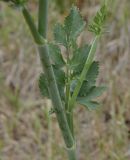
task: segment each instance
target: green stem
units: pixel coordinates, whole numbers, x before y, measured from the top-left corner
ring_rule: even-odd
[[[67,112],[69,106],[70,92],[70,76],[69,78],[70,74],[69,76],[69,70],[68,63],[66,64],[67,66],[66,67],[67,71],[66,74],[67,74],[66,78],[67,76],[66,81],[66,93],[65,104],[65,108]]]
[[[38,45],[39,53],[40,57],[44,72],[45,72],[48,82],[48,87],[51,99],[54,107],[61,132],[62,134],[67,148],[69,160],[76,160],[75,149],[75,143],[69,127],[66,116],[65,112],[60,96],[57,85],[55,78],[55,77],[51,63],[50,57],[49,55],[49,51],[47,43],[43,43],[43,45]],[[34,22],[33,22],[31,17],[28,11],[24,8],[23,10],[23,14],[26,21],[36,42],[36,43],[41,44],[41,38],[38,33],[36,28],[35,27]],[[32,32],[35,31],[35,34]]]
[[[70,91],[70,73],[69,62],[70,58],[69,60],[69,53],[70,55],[69,51],[69,47],[67,47],[67,53],[66,51],[67,56],[66,69],[66,93],[65,104],[65,108],[67,112],[69,107]]]
[[[69,159],[70,160],[77,160],[76,150],[76,146],[74,145],[72,149],[71,147],[71,149],[67,151]]]
[[[67,48],[67,57],[66,72],[66,76],[67,74],[66,78],[67,76],[66,83],[66,98],[65,103],[66,115],[69,127],[73,137],[74,139],[74,135],[73,122],[73,111],[70,110],[70,104],[69,106],[70,100],[70,84],[71,80],[70,79],[71,75],[70,66],[69,67],[70,61],[70,57],[69,56],[71,51],[70,50],[69,45]]]
[[[38,31],[42,37],[43,36],[45,39],[47,35],[47,31],[48,21],[47,23],[48,19],[48,0],[39,0],[39,6],[38,21]]]
[[[46,45],[42,46],[39,46],[39,51],[41,62],[43,66],[44,71],[47,77],[48,83],[48,87],[52,102],[57,116],[58,122],[64,138],[66,145],[68,148],[72,147],[74,142],[68,125],[65,113],[62,102],[61,101],[61,100],[57,86],[53,70],[50,60],[49,55],[48,46]]]
[[[88,57],[85,64],[79,79],[76,87],[72,96],[71,101],[70,99],[70,103],[71,111],[74,107],[74,105],[76,100],[81,87],[83,82],[90,67],[93,61],[94,56],[96,51],[97,45],[98,39],[99,41],[99,36],[96,36],[93,42],[92,43],[89,53]]]
[[[24,7],[22,10],[23,15],[28,25],[32,35],[34,39],[37,44],[44,44],[45,42],[45,41],[40,35],[38,32],[33,20],[30,14],[26,8]]]
[[[74,138],[74,133],[73,120],[73,110],[71,110],[69,109],[66,114],[68,123],[71,133],[73,137],[74,139],[75,137]]]

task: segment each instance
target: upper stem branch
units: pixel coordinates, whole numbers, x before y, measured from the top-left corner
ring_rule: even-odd
[[[72,97],[70,101],[70,103],[71,111],[74,107],[74,105],[77,98],[79,92],[84,80],[87,73],[91,65],[96,51],[98,39],[99,39],[99,36],[96,36],[92,43],[89,53],[88,57],[85,64],[79,79],[76,87],[73,93]]]
[[[38,21],[38,31],[42,37],[43,36],[45,39],[47,35],[48,18],[48,0],[39,0],[39,6]]]
[[[34,39],[37,44],[41,44],[40,45],[45,43],[45,40],[41,37],[43,36],[39,36],[41,35],[39,34],[33,20],[30,14],[26,8],[24,7],[23,6],[22,12],[27,24],[28,24],[29,28]]]

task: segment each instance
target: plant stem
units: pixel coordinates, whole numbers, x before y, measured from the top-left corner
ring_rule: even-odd
[[[31,16],[30,15],[30,14],[26,8],[24,7],[22,10],[22,12],[27,24],[28,24],[29,28],[34,39],[36,43],[40,45],[40,44],[44,44],[45,42],[46,41],[42,38],[43,37],[39,35],[41,34],[39,34],[35,25]]]
[[[89,69],[91,65],[96,51],[97,45],[98,39],[99,41],[99,36],[96,36],[92,43],[88,56],[88,57],[85,64],[79,79],[76,87],[75,88],[74,92],[70,101],[70,110],[73,110],[74,106],[76,100],[81,87],[84,80]]]
[[[69,64],[70,64],[70,57],[69,56],[71,51],[68,45],[67,47],[67,56],[66,71],[66,76],[67,74],[66,78],[67,76],[66,81],[66,96],[65,103],[66,115],[69,127],[73,137],[74,139],[74,135],[73,122],[73,112],[74,111],[70,110],[70,104],[69,106],[70,100],[70,90],[71,76],[71,72]]]
[[[69,47],[67,47],[67,53],[66,51],[67,56],[66,69],[66,93],[65,104],[65,108],[67,112],[69,110],[69,106],[70,94],[70,74],[69,61],[70,60],[69,57]]]
[[[87,73],[91,65],[96,51],[98,39],[99,39],[99,36],[96,36],[93,42],[92,41],[91,49],[90,49],[88,57],[84,66],[83,70],[81,74],[78,82],[73,94],[71,99],[70,100],[70,101],[67,113],[67,119],[72,135],[75,140],[74,134],[73,121],[73,111],[74,105],[76,100],[81,87]]]
[[[70,148],[72,147],[74,142],[68,125],[65,113],[61,100],[57,86],[54,73],[51,64],[49,56],[48,45],[43,45],[45,46],[39,46],[38,49],[39,47],[39,52],[42,65],[43,65],[44,71],[47,77],[48,83],[48,87],[49,91],[52,101],[57,117],[59,125],[61,130],[67,147]]]
[[[69,75],[70,77],[69,72],[68,61],[66,65],[66,71],[67,69],[66,73],[67,71],[66,75],[67,73],[66,80],[66,93],[65,104],[65,108],[67,112],[69,106],[70,92],[70,79]]]
[[[69,150],[68,150],[67,154],[68,153],[69,160],[77,160],[76,150],[76,146],[75,146]]]
[[[69,112],[68,110],[66,114],[68,123],[71,133],[74,139],[74,134],[73,121],[73,110],[69,110]]]
[[[38,31],[42,37],[43,36],[45,39],[47,35],[48,18],[48,0],[39,0],[39,6],[38,21]]]
[[[51,63],[51,61],[50,59],[48,45],[46,41],[42,42],[44,43],[42,45],[41,37],[38,32],[31,17],[31,16],[26,8],[23,9],[23,14],[26,21],[33,36],[36,43],[38,43],[38,48],[40,57],[44,72],[45,72],[48,82],[48,88],[50,95],[55,111],[59,125],[62,134],[67,148],[69,160],[76,160],[75,147],[75,143],[69,127],[66,116],[64,108],[62,103],[57,85],[55,78],[55,77]],[[39,32],[42,34],[43,34],[42,36],[46,33],[43,30]],[[41,13],[40,10],[39,13]],[[33,32],[34,30],[35,34]],[[39,19],[41,20],[40,17]],[[43,24],[42,22],[41,24]]]

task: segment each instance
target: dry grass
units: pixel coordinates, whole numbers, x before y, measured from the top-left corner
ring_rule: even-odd
[[[41,100],[37,84],[38,77],[41,71],[41,68],[38,56],[36,54],[36,49],[20,13],[13,11],[1,4],[0,9],[0,88],[0,160],[40,160],[44,159],[53,160],[65,160],[66,156],[64,152],[63,142],[58,128],[56,120],[54,115],[48,117],[48,108],[52,105],[46,100]],[[76,119],[75,120],[77,143],[80,160],[130,160],[130,150],[129,146],[130,134],[130,72],[130,53],[130,23],[129,19],[130,15],[130,4],[129,0],[115,0],[112,5],[108,25],[108,33],[103,36],[97,54],[97,59],[99,59],[101,64],[101,71],[98,83],[102,83],[107,85],[108,89],[101,99],[103,103],[101,108],[96,111],[87,111],[82,107],[77,107],[75,114]],[[95,13],[95,12],[99,6],[99,0],[94,0],[93,2],[86,0],[83,6],[82,12],[86,19]],[[54,24],[59,16],[59,21],[62,21],[64,15],[60,16],[56,10],[55,12],[53,4],[50,9],[53,11],[49,21],[50,25]],[[88,36],[85,32],[79,42],[90,41],[91,34]],[[29,7],[33,10],[36,6],[34,4]],[[52,36],[51,32],[49,32],[50,40]]]

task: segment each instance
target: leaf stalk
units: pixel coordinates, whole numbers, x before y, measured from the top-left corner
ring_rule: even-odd
[[[96,51],[97,45],[97,43],[99,39],[99,35],[97,36],[96,36],[92,43],[88,56],[88,57],[85,64],[79,79],[77,83],[77,85],[74,90],[72,97],[70,101],[70,107],[72,111],[74,107],[74,105],[75,103],[79,92],[84,80],[87,73],[93,61],[94,56]]]

